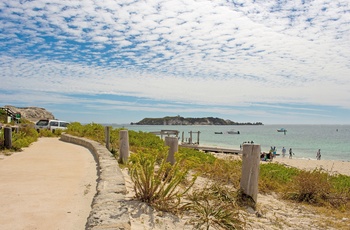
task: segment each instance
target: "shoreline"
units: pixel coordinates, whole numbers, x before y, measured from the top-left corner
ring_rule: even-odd
[[[288,157],[282,158],[283,157],[278,157],[273,159],[273,162],[277,162],[283,164],[305,170],[311,170],[320,169],[324,170],[330,174],[332,175],[335,174],[340,174],[350,176],[350,161],[328,160],[304,159],[297,158],[289,159]]]
[[[303,170],[311,170],[320,169],[325,171],[332,175],[340,174],[350,176],[350,161],[332,160],[318,160],[310,158],[294,158],[290,159],[287,156],[283,158],[282,156],[278,156],[273,159],[271,163],[278,163],[283,164],[287,166],[294,167]],[[213,155],[219,158],[228,159],[241,159],[243,154],[234,154],[218,153],[212,152]],[[262,163],[270,163],[265,161],[259,161]]]

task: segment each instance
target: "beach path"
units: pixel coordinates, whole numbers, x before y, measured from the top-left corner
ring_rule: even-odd
[[[85,225],[91,209],[92,199],[96,192],[96,184],[97,176],[96,163],[93,156],[89,150],[80,146],[60,141],[58,138],[39,138],[39,140],[21,152],[14,153],[13,155],[0,159],[0,225],[2,230],[15,230],[24,229],[28,230],[67,229],[85,229]]]

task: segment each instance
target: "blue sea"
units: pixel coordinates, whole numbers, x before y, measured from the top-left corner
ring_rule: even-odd
[[[183,131],[185,140],[190,137],[189,131],[193,132],[192,136],[193,142],[197,142],[197,132],[200,131],[199,142],[200,145],[238,149],[243,142],[253,142],[261,145],[261,151],[268,152],[272,146],[277,148],[277,153],[281,154],[282,146],[287,149],[291,148],[295,154],[294,158],[316,159],[316,153],[318,149],[321,149],[322,160],[333,160],[350,161],[350,125],[261,125],[257,126],[253,125],[235,126],[175,126],[139,125],[112,125],[114,128],[123,127],[130,130],[147,132],[165,130],[178,130],[181,141]],[[232,130],[239,131],[241,134],[227,134],[226,132]],[[276,131],[281,128],[285,128],[287,130],[286,134]],[[224,134],[215,134],[215,132],[221,132]]]

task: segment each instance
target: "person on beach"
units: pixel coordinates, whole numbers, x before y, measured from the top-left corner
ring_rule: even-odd
[[[289,151],[289,158],[292,159],[292,155],[294,154],[292,150],[292,148],[290,148]]]
[[[282,149],[282,156],[284,159],[286,152],[286,150],[284,146]]]
[[[320,149],[317,151],[316,158],[317,160],[321,160],[321,156]]]

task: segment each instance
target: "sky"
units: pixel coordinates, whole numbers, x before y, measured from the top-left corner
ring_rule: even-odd
[[[146,117],[157,118],[167,116],[200,117],[217,117],[238,122],[261,122],[265,124],[350,124],[350,2],[334,0],[279,0],[275,1],[261,0],[112,0],[1,0],[0,5],[0,106],[11,105],[19,107],[42,107],[53,113],[57,119],[69,121],[126,124],[139,121]]]

